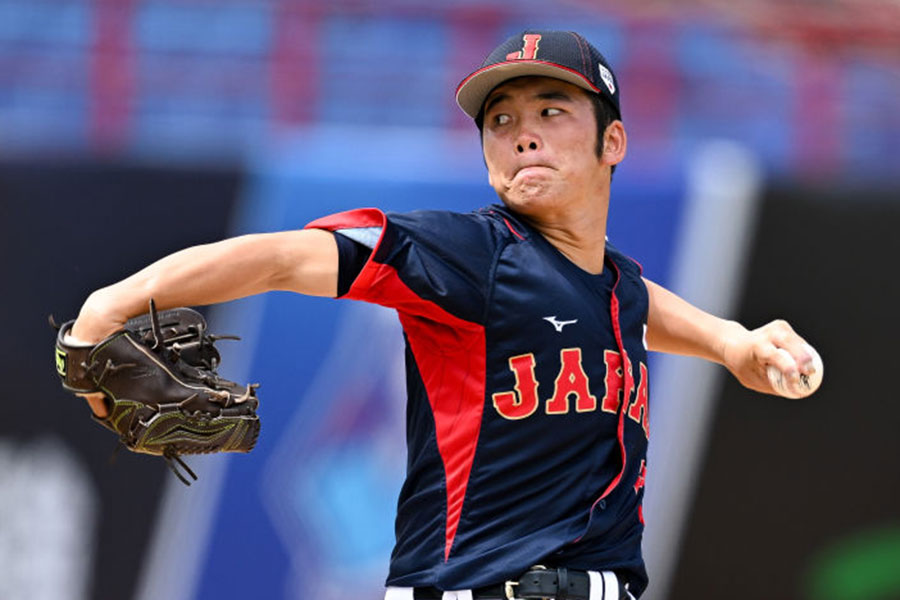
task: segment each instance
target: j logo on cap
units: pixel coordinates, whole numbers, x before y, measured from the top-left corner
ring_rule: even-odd
[[[524,45],[521,51],[509,53],[506,57],[507,60],[532,60],[536,58],[538,49],[538,46],[542,36],[538,34],[525,34],[523,37]]]
[[[456,94],[457,102],[464,112],[474,119],[478,118],[485,99],[492,90],[507,80],[525,76],[541,76],[559,79],[580,87],[590,93],[598,94],[615,112],[616,118],[621,118],[619,103],[620,91],[610,65],[599,51],[579,34],[565,31],[540,30],[522,32],[509,38],[489,54],[478,68],[459,84]]]

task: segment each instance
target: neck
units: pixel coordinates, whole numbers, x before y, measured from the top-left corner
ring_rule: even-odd
[[[602,273],[604,265],[607,213],[605,209],[559,215],[547,218],[529,217],[530,223],[559,251],[578,267],[592,274]]]

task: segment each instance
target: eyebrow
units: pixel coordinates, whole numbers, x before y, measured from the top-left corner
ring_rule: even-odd
[[[555,100],[572,102],[572,97],[567,92],[554,90],[537,93],[534,97],[541,100]],[[485,114],[489,112],[495,105],[510,98],[509,94],[503,93],[499,93],[487,101],[484,110]]]
[[[485,114],[489,112],[495,105],[509,98],[509,94],[501,93],[494,96],[486,102],[484,109]]]
[[[536,95],[537,99],[548,100],[554,100],[571,101],[572,97],[568,93],[561,91],[550,91],[546,92],[543,92]]]

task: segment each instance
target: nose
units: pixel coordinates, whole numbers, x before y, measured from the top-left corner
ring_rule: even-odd
[[[516,149],[517,153],[522,154],[540,149],[542,143],[539,135],[535,132],[533,128],[528,126],[528,124],[523,124],[516,137]]]
[[[526,150],[534,151],[538,149],[538,145],[537,140],[532,139],[532,140],[526,142],[524,141],[518,141],[516,148],[517,152],[521,154],[526,152]]]

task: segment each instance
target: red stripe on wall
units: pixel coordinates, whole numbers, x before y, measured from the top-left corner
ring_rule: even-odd
[[[274,20],[273,26],[274,36],[270,61],[270,83],[272,110],[276,126],[288,126],[311,121],[315,119],[319,92],[319,79],[318,66],[322,59],[319,55],[321,10],[319,3],[276,3],[273,8]]]
[[[98,151],[107,151],[121,148],[127,142],[129,121],[134,90],[134,67],[131,31],[133,12],[132,0],[94,0],[93,23],[94,27],[93,46],[91,55],[89,132],[91,145]]]
[[[467,4],[460,3],[451,10],[446,11],[445,18],[448,39],[447,43],[446,62],[442,67],[447,77],[444,89],[455,90],[459,84],[461,76],[472,71],[473,66],[480,64],[485,56],[497,43],[508,35],[505,29],[511,12],[515,11],[514,6]],[[456,104],[454,94],[446,94],[446,116],[444,125],[472,132],[472,121]]]
[[[844,89],[846,77],[838,63],[811,50],[799,53],[796,69],[796,93],[794,97],[794,113],[792,121],[795,128],[794,143],[794,157],[797,170],[811,175],[832,174],[840,167],[842,147],[841,127],[844,117],[841,107],[841,94],[845,93]]]

